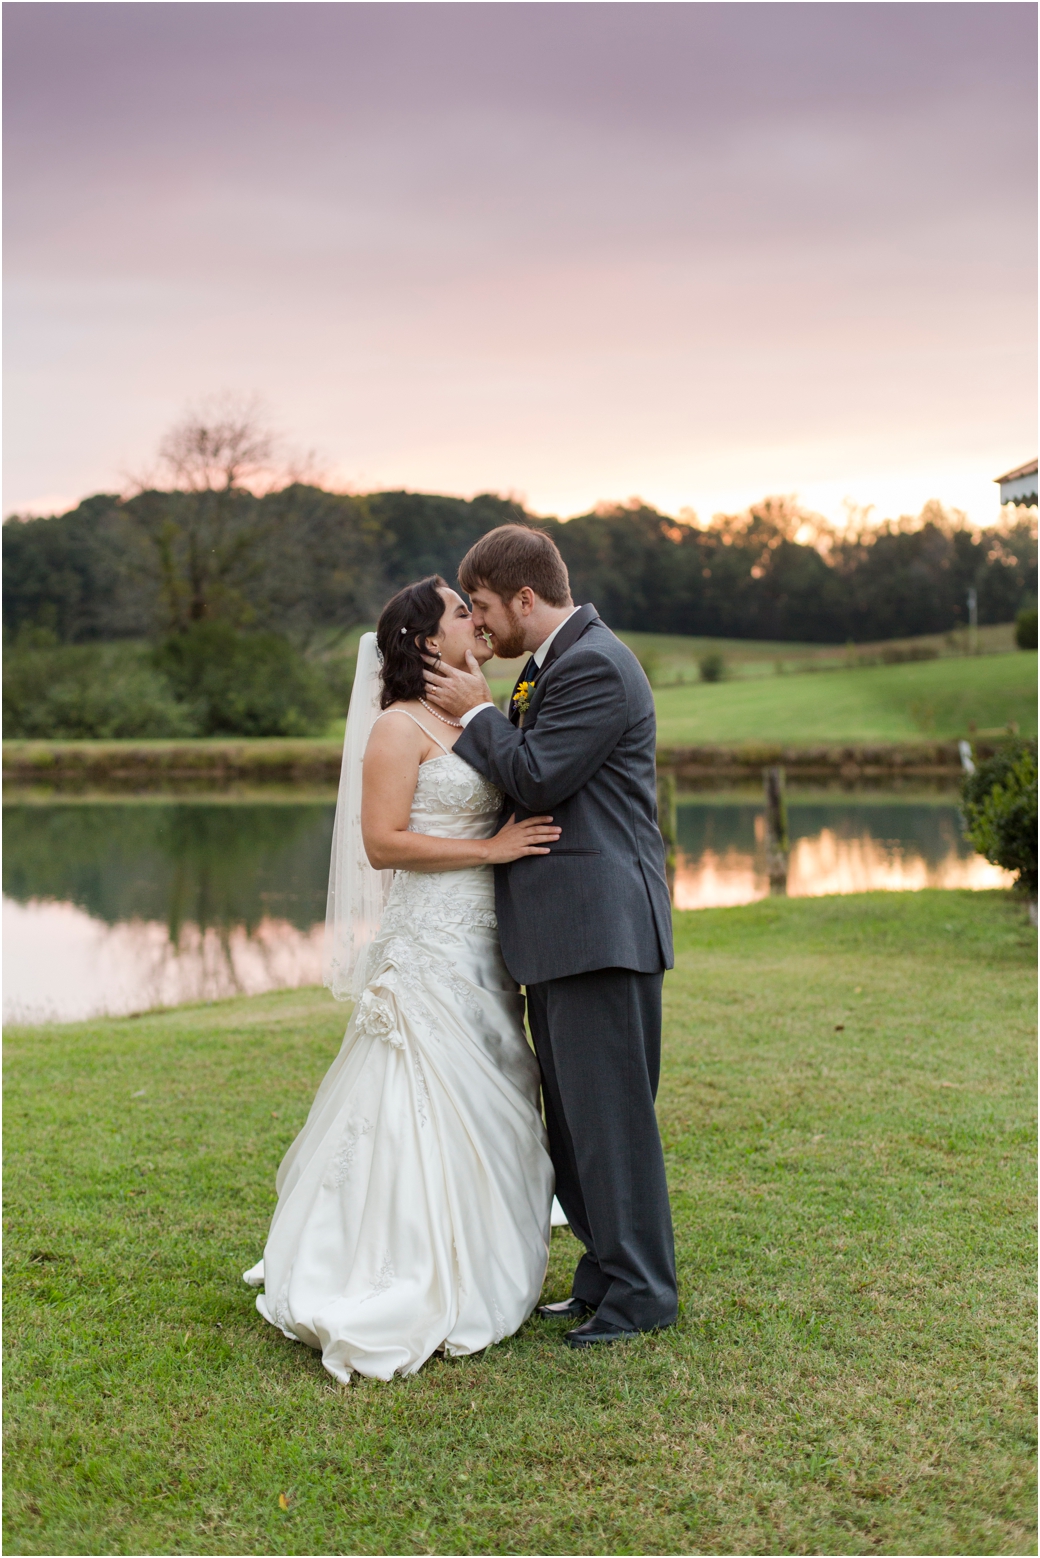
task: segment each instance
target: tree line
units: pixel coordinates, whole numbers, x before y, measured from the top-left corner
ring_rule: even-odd
[[[3,525],[4,638],[44,628],[63,644],[166,638],[207,619],[284,636],[305,652],[325,647],[358,623],[372,621],[391,592],[433,571],[453,582],[459,558],[480,535],[505,521],[533,524],[553,535],[567,563],[576,601],[592,601],[614,629],[708,636],[841,643],[949,631],[967,621],[967,592],[976,590],[980,623],[1006,622],[1037,601],[1036,511],[1007,510],[1000,524],[981,531],[933,502],[918,516],[837,532],[787,499],[768,499],[737,515],[720,515],[704,526],[677,520],[642,503],[602,508],[566,521],[532,517],[519,504],[487,493],[471,500],[401,491],[357,495],[332,492],[296,481],[258,495],[238,483],[235,472],[223,483],[90,496],[69,513],[48,518],[10,519]]]

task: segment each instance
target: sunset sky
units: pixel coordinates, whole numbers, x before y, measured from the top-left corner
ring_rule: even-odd
[[[9,4],[5,5],[7,414],[5,512],[52,512],[149,466],[162,433],[191,403],[217,391],[261,395],[290,446],[313,450],[330,485],[520,494],[536,512],[566,515],[637,494],[669,511],[735,509],[768,493],[789,493],[835,517],[846,498],[884,515],[915,511],[932,495],[988,523],[999,514],[993,476],[1035,455],[1035,7],[1031,4]]]

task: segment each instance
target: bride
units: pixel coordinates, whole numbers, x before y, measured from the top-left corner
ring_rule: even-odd
[[[262,1261],[244,1279],[264,1289],[256,1308],[286,1335],[321,1351],[324,1368],[344,1383],[353,1371],[385,1380],[416,1371],[437,1349],[456,1356],[474,1353],[516,1331],[537,1303],[547,1263],[553,1176],[539,1106],[539,1072],[523,1028],[524,1000],[502,961],[496,930],[492,865],[546,852],[560,832],[545,815],[498,827],[502,793],[450,751],[461,729],[424,703],[423,652],[463,669],[468,650],[483,664],[492,655],[460,597],[436,575],[401,591],[385,606],[375,633],[362,636],[346,732],[330,879],[325,981],[338,999],[357,998],[345,1039],[277,1176],[278,1199]]]

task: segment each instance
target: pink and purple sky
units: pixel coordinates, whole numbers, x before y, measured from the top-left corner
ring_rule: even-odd
[[[9,3],[5,5],[7,409],[5,512],[52,512],[150,465],[162,433],[190,404],[216,392],[262,396],[291,445],[312,449],[330,485],[520,494],[536,512],[566,515],[637,494],[671,512],[732,510],[768,493],[791,493],[836,518],[845,499],[897,515],[936,497],[986,524],[999,514],[993,477],[1036,453],[1035,206],[1036,7],[1032,4],[649,4]]]

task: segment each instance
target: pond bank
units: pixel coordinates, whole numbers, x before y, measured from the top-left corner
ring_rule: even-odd
[[[963,772],[958,741],[940,741],[813,744],[781,743],[704,744],[686,747],[658,747],[658,767],[671,771],[682,785],[724,788],[759,778],[764,767],[783,765],[789,781],[854,783],[875,781],[886,784],[909,780],[958,780]],[[998,743],[988,736],[984,741],[973,736],[971,745],[976,756],[990,756]]]
[[[137,790],[199,785],[211,790],[238,784],[328,786],[338,785],[342,740],[263,738],[130,741],[3,741],[3,778],[5,785],[52,786],[56,789],[103,786],[115,790]]]
[[[4,785],[71,791],[97,787],[127,792],[161,789],[223,788],[242,785],[332,787],[338,783],[341,752],[339,739],[259,739],[155,741],[4,741],[3,746]],[[915,742],[814,744],[778,743],[707,744],[658,748],[658,766],[671,771],[683,786],[719,788],[759,781],[763,767],[782,763],[791,781],[870,782],[956,780],[962,771],[957,741],[919,741]],[[975,752],[984,757],[994,750],[998,740],[973,738]]]

